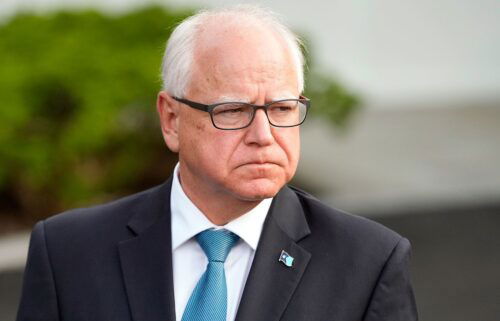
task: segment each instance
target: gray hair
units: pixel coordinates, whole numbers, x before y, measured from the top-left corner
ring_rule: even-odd
[[[173,31],[168,41],[163,58],[161,74],[163,82],[163,89],[175,96],[180,97],[184,96],[191,77],[192,65],[194,61],[194,55],[196,38],[200,30],[200,26],[210,18],[226,18],[231,17],[237,23],[244,20],[253,19],[267,26],[272,30],[278,33],[284,40],[290,51],[297,75],[298,85],[298,89],[301,93],[304,88],[304,57],[302,51],[303,45],[299,37],[292,32],[288,27],[283,24],[275,13],[269,10],[253,5],[240,5],[232,7],[219,9],[206,10],[189,17],[180,23]]]

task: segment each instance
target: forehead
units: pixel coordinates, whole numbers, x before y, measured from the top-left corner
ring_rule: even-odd
[[[200,32],[196,42],[191,88],[195,90],[228,95],[238,94],[242,91],[256,90],[297,92],[297,75],[290,52],[283,38],[268,28],[256,25],[213,24],[209,22]],[[277,95],[287,95],[284,93],[277,93]]]

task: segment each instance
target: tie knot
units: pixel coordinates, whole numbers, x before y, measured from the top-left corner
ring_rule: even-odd
[[[224,229],[208,229],[196,235],[196,239],[204,251],[210,263],[211,262],[225,262],[226,259],[232,247],[235,245],[239,238],[236,234]]]

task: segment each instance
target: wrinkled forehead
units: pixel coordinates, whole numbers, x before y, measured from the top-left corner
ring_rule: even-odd
[[[253,17],[226,15],[221,15],[207,18],[199,25],[196,39],[197,47],[202,49],[211,45],[215,46],[228,42],[232,43],[245,42],[250,46],[256,38],[258,42],[270,39],[274,42],[284,44],[284,40],[273,26]]]
[[[239,70],[257,70],[262,65],[256,65],[255,62],[270,63],[277,64],[289,59],[290,54],[284,40],[274,31],[268,27],[257,25],[248,25],[226,24],[222,23],[213,26],[207,25],[199,34],[195,43],[195,56],[197,61],[218,63],[218,65],[227,65]],[[212,65],[201,65],[207,67]]]
[[[237,87],[239,83],[243,86],[250,84],[260,84],[264,83],[279,87],[287,86],[292,82],[296,86],[296,80],[297,76],[290,52],[284,40],[279,34],[268,27],[256,24],[213,23],[209,22],[200,31],[195,44],[193,75],[192,81],[197,85],[204,84],[212,88],[232,86]],[[290,96],[290,93],[281,93],[282,96]]]

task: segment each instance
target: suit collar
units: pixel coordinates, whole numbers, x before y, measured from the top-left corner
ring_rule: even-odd
[[[277,321],[281,318],[307,267],[311,254],[300,246],[298,242],[309,235],[310,231],[300,201],[295,193],[289,187],[284,187],[275,198],[268,215],[249,275],[247,279],[236,317],[236,321],[252,321],[256,320]],[[289,267],[279,261],[280,255],[283,250],[294,258],[293,266]]]
[[[294,241],[298,241],[311,233],[305,217],[301,203],[295,193],[289,187],[285,186],[275,197],[270,208],[267,220],[272,216],[281,229]],[[170,196],[172,184],[172,176],[166,182],[159,186],[144,192],[145,196],[143,201],[135,210],[127,225],[130,230],[136,235],[140,234],[154,223],[161,217],[167,215],[170,219]]]
[[[172,246],[174,253],[178,247],[186,242],[199,233],[207,229],[220,227],[211,222],[195,205],[184,192],[178,178],[178,165],[177,165],[172,176],[172,185],[170,198],[171,202]],[[237,235],[255,251],[257,247],[265,219],[269,211],[273,199],[266,199],[261,201],[258,205],[246,213],[222,226]]]
[[[236,317],[236,321],[252,321],[257,320],[278,321],[283,313],[309,263],[311,255],[297,243],[311,233],[300,201],[295,193],[286,186],[275,197],[268,213],[250,272],[245,286]],[[175,314],[172,261],[170,206],[170,193],[172,181],[171,178],[162,185],[144,193],[144,197],[129,221],[128,228],[134,233],[135,237],[120,242],[118,246],[124,281],[133,321],[175,321]],[[294,263],[291,268],[278,261],[282,249],[294,257]]]
[[[175,314],[171,246],[170,207],[170,198],[171,178],[164,184],[145,192],[139,203],[128,224],[128,228],[133,232],[134,237],[123,241],[118,244],[120,259],[126,291],[129,302],[131,314],[134,321],[175,321]]]
[[[293,241],[297,242],[311,233],[301,203],[295,192],[286,185],[276,196],[271,206],[269,216],[273,218],[284,233]]]
[[[143,192],[144,197],[138,207],[136,207],[132,216],[128,223],[127,227],[136,235],[140,234],[152,225],[163,216],[168,216],[170,219],[170,196],[172,181],[172,176],[167,181],[160,185],[147,191]]]

